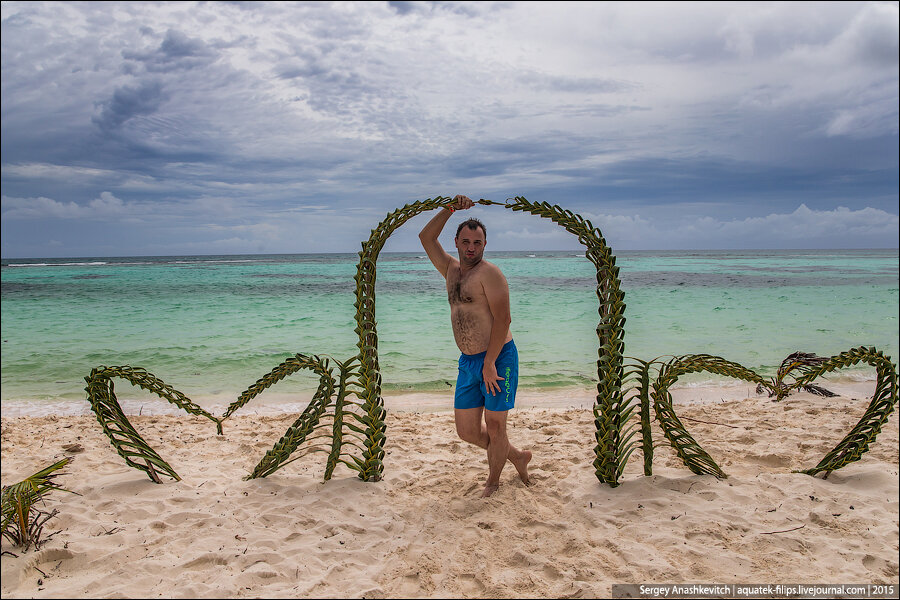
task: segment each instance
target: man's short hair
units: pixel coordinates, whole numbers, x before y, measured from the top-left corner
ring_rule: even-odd
[[[476,218],[469,218],[469,219],[461,223],[458,227],[456,235],[456,238],[458,238],[460,233],[464,227],[474,230],[480,227],[483,231],[485,238],[485,242],[487,237],[486,228],[482,222]]]

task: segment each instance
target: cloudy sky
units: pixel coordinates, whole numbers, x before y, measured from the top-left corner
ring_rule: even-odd
[[[2,2],[2,256],[27,257],[322,252],[353,252],[388,211],[415,200],[459,193],[498,200],[517,195],[562,206],[592,219],[615,249],[898,247],[898,6],[897,2],[801,3],[383,2],[320,3],[258,2],[88,3]],[[488,249],[566,249],[579,247],[563,230],[538,218],[491,207],[472,210],[489,224]],[[416,233],[429,217],[421,215],[394,234],[385,250],[416,250]]]

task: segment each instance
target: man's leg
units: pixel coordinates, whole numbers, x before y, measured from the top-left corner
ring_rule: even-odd
[[[489,441],[487,449],[489,468],[489,476],[483,493],[483,497],[489,496],[499,488],[500,475],[507,459],[516,467],[521,480],[528,486],[529,482],[527,466],[532,457],[531,451],[521,451],[509,442],[507,434],[507,411],[492,411],[486,409],[484,413],[487,434]]]
[[[488,451],[489,466],[491,462],[490,448],[492,440],[489,427],[497,428],[501,426],[493,416],[500,416],[502,420],[502,439],[501,446],[506,446],[507,452],[504,458],[510,461],[516,468],[521,480],[527,485],[529,481],[527,466],[532,456],[530,451],[522,451],[510,444],[506,435],[506,411],[498,412],[486,410],[482,407],[468,409],[455,409],[455,421],[458,435],[462,439]],[[497,475],[499,481],[499,470]]]
[[[486,429],[482,420],[483,411],[483,407],[477,407],[466,409],[455,409],[455,422],[458,436],[463,440],[484,449],[488,447],[489,440]]]
[[[486,428],[489,441],[487,450],[489,469],[489,474],[482,497],[488,497],[499,488],[500,475],[510,452],[510,446],[506,431],[506,424],[507,412],[485,410],[485,418]]]

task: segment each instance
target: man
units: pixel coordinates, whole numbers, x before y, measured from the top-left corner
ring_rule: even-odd
[[[449,256],[437,239],[454,211],[470,209],[475,203],[467,196],[457,195],[452,206],[441,210],[423,229],[418,237],[432,263],[445,278],[451,312],[452,330],[461,353],[454,403],[456,428],[459,437],[488,451],[489,475],[482,496],[487,498],[498,489],[501,472],[507,459],[515,466],[522,481],[527,485],[529,481],[527,466],[533,454],[529,451],[518,449],[509,443],[506,430],[507,412],[514,404],[518,375],[518,355],[509,327],[511,321],[508,285],[499,268],[482,259],[487,237],[484,225],[474,218],[460,224],[455,240],[459,259]]]

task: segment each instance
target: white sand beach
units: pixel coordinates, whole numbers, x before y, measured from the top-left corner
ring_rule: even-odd
[[[4,541],[2,563],[3,598],[272,597],[551,597],[608,597],[614,583],[898,583],[898,418],[895,412],[866,455],[824,479],[790,471],[814,466],[860,418],[868,402],[864,396],[823,398],[800,392],[777,404],[764,396],[736,399],[724,388],[720,397],[680,405],[677,410],[692,434],[730,476],[725,480],[691,474],[667,445],[656,449],[653,476],[644,477],[640,450],[634,453],[618,488],[598,483],[592,465],[594,428],[588,392],[554,402],[527,395],[509,417],[511,441],[534,451],[531,486],[525,487],[508,464],[499,491],[487,499],[479,498],[487,470],[484,452],[457,439],[445,398],[390,397],[384,480],[366,484],[342,466],[323,484],[324,455],[312,454],[264,479],[242,479],[292,422],[293,414],[253,414],[252,406],[227,421],[221,437],[209,421],[185,415],[134,416],[131,422],[183,478],[155,485],[142,472],[126,467],[91,416],[2,416],[2,482],[6,486],[67,455],[75,458],[58,482],[81,495],[53,493],[45,506],[60,510],[44,531],[56,532],[39,551],[21,552]],[[434,410],[403,411],[415,401]],[[83,451],[66,452],[68,444],[79,444]],[[665,441],[654,422],[654,438]]]

